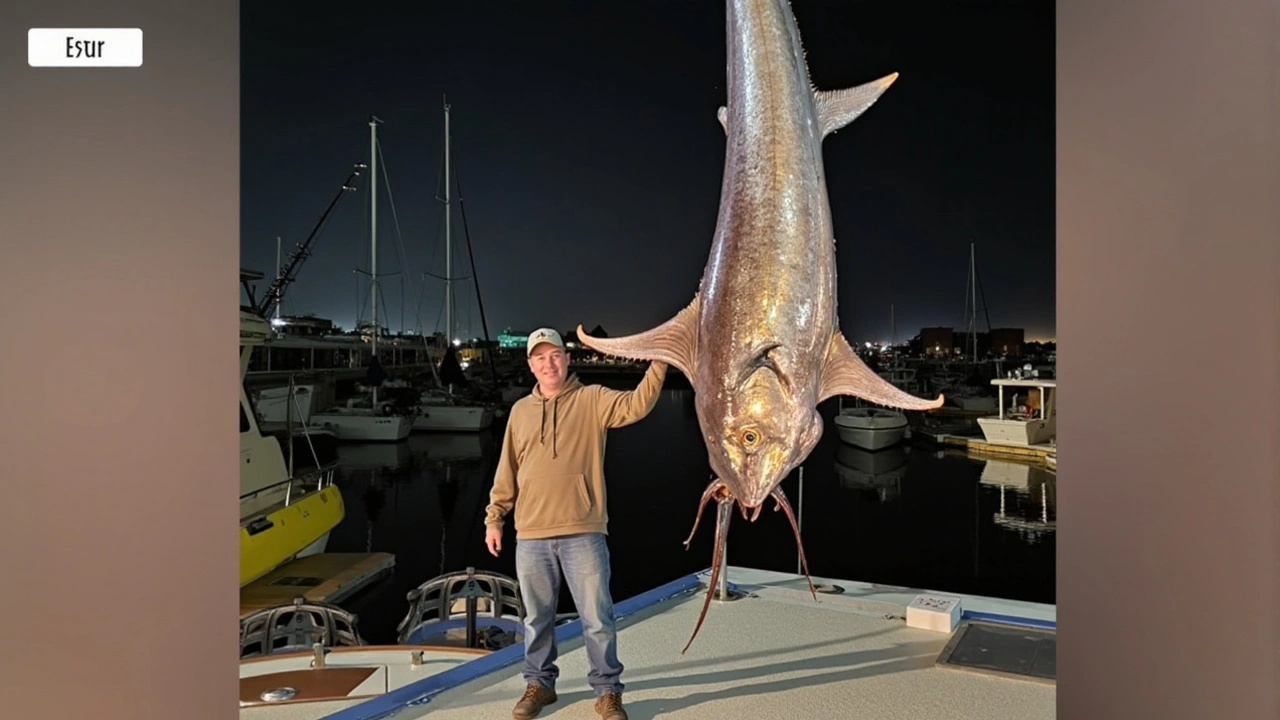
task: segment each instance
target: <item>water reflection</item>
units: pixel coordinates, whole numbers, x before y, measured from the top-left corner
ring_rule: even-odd
[[[407,465],[412,457],[413,451],[409,443],[363,443],[361,444],[343,444],[338,447],[338,462],[341,469],[352,471],[365,471],[377,469],[394,469]]]
[[[338,450],[339,480],[347,506],[347,517],[331,536],[328,552],[389,552],[397,556],[393,576],[348,602],[349,609],[365,617],[362,628],[370,642],[394,642],[394,626],[407,611],[405,593],[430,578],[473,565],[508,574],[514,570],[501,563],[488,562],[475,551],[482,549],[484,506],[487,502],[497,450],[494,432],[472,433],[415,433],[405,442],[393,444],[345,444]]]
[[[975,459],[916,441],[873,453],[841,443],[836,432],[827,432],[806,462],[802,490],[796,472],[782,484],[797,511],[811,571],[820,576],[1043,602],[1054,601],[1055,473],[1017,461]],[[390,552],[397,558],[393,577],[345,605],[361,616],[361,628],[370,642],[395,642],[395,627],[407,610],[406,594],[425,580],[469,567],[514,576],[514,533],[508,529],[500,558],[485,552],[483,519],[504,428],[499,420],[489,431],[463,434],[416,433],[399,445],[343,446],[340,451],[340,485],[347,503],[347,519],[330,535],[329,552]],[[688,550],[684,545],[710,472],[690,391],[665,390],[649,419],[609,433],[605,470],[609,496],[609,546],[613,561],[614,598],[627,598],[710,564],[712,545],[706,518]],[[753,524],[736,519],[730,537],[729,562],[776,571],[796,572],[797,552],[792,529],[781,513],[766,512]],[[560,611],[573,611],[565,589]]]
[[[418,445],[425,449],[427,457],[433,462],[478,462],[483,460],[485,453],[494,443],[493,434],[486,432],[478,433],[431,433],[421,435]]]
[[[909,448],[900,445],[874,452],[841,443],[835,454],[834,467],[839,484],[846,489],[873,491],[882,503],[898,499],[901,494],[901,482],[906,475]]]
[[[1056,472],[1041,466],[998,459],[987,459],[980,480],[981,485],[998,487],[999,499],[999,508],[992,516],[993,523],[1014,533],[1029,543],[1039,543],[1046,535],[1056,532]]]

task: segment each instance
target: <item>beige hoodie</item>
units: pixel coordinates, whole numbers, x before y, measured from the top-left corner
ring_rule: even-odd
[[[651,364],[635,391],[619,391],[596,385],[583,385],[575,375],[568,378],[563,389],[550,400],[542,398],[536,385],[532,393],[516,402],[511,409],[485,520],[486,527],[502,528],[504,516],[513,509],[517,539],[536,539],[588,532],[607,533],[607,504],[603,464],[607,430],[635,423],[648,415],[654,407],[666,376],[665,364]]]

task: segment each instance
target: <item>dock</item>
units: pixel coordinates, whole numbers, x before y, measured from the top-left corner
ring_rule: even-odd
[[[389,553],[322,553],[294,560],[281,566],[259,579],[240,589],[240,612],[241,618],[268,607],[291,602],[300,596],[311,602],[339,603],[376,581],[393,569],[396,557]]]
[[[923,591],[814,577],[821,591],[815,603],[802,576],[730,566],[727,576],[738,599],[712,602],[704,626],[686,655],[681,655],[701,609],[708,575],[705,571],[617,604],[625,705],[631,718],[693,719],[870,717],[903,720],[944,716],[952,720],[1047,720],[1056,717],[1056,606],[956,595],[958,623],[953,629],[925,629],[907,620]],[[465,665],[364,703],[337,705],[325,720],[382,719],[507,720],[524,689],[520,644]],[[579,620],[560,627],[558,701],[539,716],[564,720],[597,719],[586,675],[588,669]]]
[[[922,429],[913,431],[913,436],[923,437],[939,445],[961,449],[969,454],[982,457],[1003,457],[1037,461],[1048,464],[1050,455],[1054,458],[1056,465],[1056,447],[1047,443],[1028,446],[990,443],[980,438],[940,432],[931,432]]]

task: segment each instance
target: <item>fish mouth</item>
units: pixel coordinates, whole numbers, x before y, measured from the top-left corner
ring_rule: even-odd
[[[747,518],[748,507],[755,510],[749,520],[754,521],[759,515],[764,503],[759,501],[751,505],[736,497],[726,482],[717,478],[711,481],[702,495],[691,533],[684,543],[687,549],[697,531],[703,511],[710,500],[716,500],[717,513],[711,574],[700,615],[692,635],[681,654],[686,653],[691,646],[703,623],[712,596],[716,589],[720,575],[723,570],[728,528],[732,515],[732,507],[736,503],[742,511],[743,517]],[[792,527],[799,551],[802,567],[815,602],[818,601],[807,563],[796,517],[781,487],[776,485],[767,495],[778,503],[774,509],[784,511]]]
[[[758,519],[766,501],[769,496],[764,497],[756,500],[749,500],[738,497],[733,498],[740,511],[740,513],[744,519],[750,522],[754,522]]]
[[[704,493],[698,512],[700,517],[704,507],[710,499],[715,499],[719,502],[727,502],[731,508],[735,504],[744,519],[753,523],[759,516],[765,503],[769,498],[772,491],[761,494],[753,489],[749,491],[744,491],[741,483],[717,478],[712,481]],[[707,496],[708,491],[713,494]]]

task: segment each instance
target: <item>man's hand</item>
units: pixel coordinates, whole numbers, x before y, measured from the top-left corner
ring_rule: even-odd
[[[487,527],[486,531],[485,540],[486,545],[489,551],[494,557],[498,557],[501,550],[502,540],[502,529],[493,527]]]

